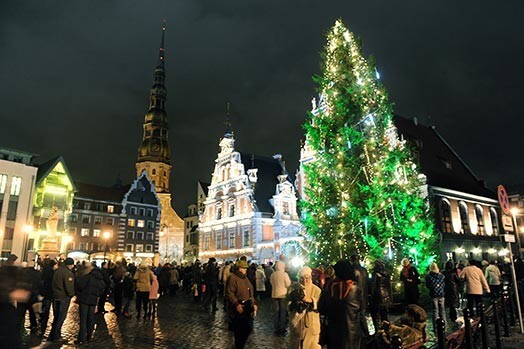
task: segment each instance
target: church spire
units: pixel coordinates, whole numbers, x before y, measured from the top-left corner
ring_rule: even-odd
[[[166,24],[164,19],[162,26],[161,40],[157,65],[154,71],[153,84],[150,91],[150,101],[148,110],[145,116],[143,127],[143,138],[138,151],[138,157],[136,165],[138,177],[144,170],[148,171],[149,178],[152,178],[158,192],[168,192],[169,182],[169,174],[171,166],[170,151],[168,140],[168,127],[167,114],[165,109],[167,96],[167,90],[165,84],[166,73],[165,70],[165,38]],[[158,172],[162,174],[162,178],[155,178]],[[154,168],[162,165],[161,168]]]

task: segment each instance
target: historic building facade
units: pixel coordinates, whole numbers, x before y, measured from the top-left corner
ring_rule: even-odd
[[[189,205],[187,210],[187,214],[184,219],[184,261],[193,262],[198,258],[199,248],[199,220],[203,213],[205,207],[204,203],[207,197],[209,184],[198,181],[197,186],[197,199],[196,203]]]
[[[25,260],[26,249],[30,230],[32,211],[33,197],[38,168],[33,163],[33,158],[37,155],[17,150],[5,148],[0,148],[0,259],[6,258],[9,254],[13,253],[19,256],[20,260]]]
[[[145,116],[143,127],[143,137],[138,150],[138,158],[136,164],[136,173],[138,178],[145,171],[155,187],[162,209],[160,228],[164,236],[161,242],[170,241],[174,248],[162,247],[166,252],[167,258],[174,258],[172,250],[183,251],[184,222],[173,209],[171,194],[169,188],[170,175],[172,167],[171,156],[168,139],[168,122],[166,108],[167,91],[165,85],[165,47],[164,43],[165,29],[165,22],[162,28],[162,36],[159,54],[158,63],[154,71],[154,81],[150,93],[150,101],[149,108]]]
[[[201,259],[215,257],[221,260],[237,258],[245,254],[251,259],[263,262],[277,259],[283,252],[288,257],[299,252],[301,239],[299,235],[300,227],[296,204],[296,196],[294,187],[290,181],[280,155],[270,158],[238,152],[234,147],[234,137],[232,132],[227,131],[219,143],[220,151],[215,161],[215,166],[204,207],[199,223],[199,255]]]

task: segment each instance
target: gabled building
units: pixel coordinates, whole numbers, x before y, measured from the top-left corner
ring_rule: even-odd
[[[220,150],[216,159],[211,182],[208,188],[207,198],[204,202],[204,211],[199,222],[199,257],[203,259],[213,257],[221,260],[237,258],[245,254],[251,259],[263,262],[277,259],[283,253],[290,257],[299,252],[301,239],[299,235],[300,227],[297,211],[295,190],[289,179],[280,155],[270,158],[236,151],[234,146],[235,140],[232,132],[227,131],[219,142]]]
[[[183,260],[185,261],[194,262],[197,257],[198,259],[199,247],[199,220],[203,213],[205,207],[204,203],[207,197],[209,184],[198,181],[197,186],[197,199],[196,203],[189,205],[187,210],[187,214],[184,218],[184,255]]]

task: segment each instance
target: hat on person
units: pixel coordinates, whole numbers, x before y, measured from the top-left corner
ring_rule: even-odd
[[[300,270],[299,276],[301,277],[305,275],[307,275],[311,276],[312,274],[312,269],[309,267],[306,266],[304,267]]]
[[[247,261],[243,260],[239,260],[236,264],[237,268],[243,268],[247,269],[248,268],[248,264]]]
[[[352,266],[348,260],[339,260],[334,266],[335,273],[336,277],[342,280],[353,280],[354,278],[354,271]]]
[[[14,254],[10,254],[8,257],[7,261],[13,262],[17,260],[18,258],[18,256]]]
[[[64,263],[66,266],[70,265],[74,265],[74,260],[71,258],[69,257],[65,259]]]

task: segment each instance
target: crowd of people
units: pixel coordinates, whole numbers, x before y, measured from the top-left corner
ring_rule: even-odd
[[[124,260],[115,262],[105,261],[99,267],[93,262],[76,262],[70,258],[56,260],[48,258],[28,263],[17,263],[17,256],[11,255],[0,268],[0,311],[9,321],[0,322],[0,339],[6,347],[17,348],[21,346],[21,331],[29,317],[30,332],[43,337],[47,332],[51,309],[53,318],[47,337],[48,342],[62,342],[62,327],[72,301],[78,304],[79,322],[76,344],[88,343],[93,340],[95,316],[111,310],[121,319],[132,318],[131,302],[134,298],[134,315],[138,318],[150,319],[156,317],[159,297],[174,297],[181,292],[192,298],[196,306],[206,312],[218,310],[217,300],[221,295],[235,343],[235,348],[244,348],[253,326],[259,307],[271,305],[275,335],[287,335],[291,349],[350,348],[387,348],[393,334],[403,337],[405,344],[427,342],[426,326],[427,316],[420,303],[421,283],[424,278],[433,313],[432,319],[457,321],[457,309],[466,303],[474,317],[485,293],[495,297],[500,293],[503,281],[508,278],[509,271],[507,265],[484,261],[446,262],[442,272],[436,263],[431,264],[425,277],[421,276],[409,259],[403,259],[401,268],[397,276],[403,285],[405,314],[394,322],[389,322],[388,311],[393,302],[392,289],[392,269],[383,260],[375,260],[368,272],[358,255],[354,255],[333,265],[295,268],[282,257],[279,261],[257,264],[245,257],[219,264],[214,257],[203,263],[198,260],[191,264],[166,263],[155,267],[142,263],[137,266]],[[524,264],[519,258],[516,265],[517,279],[524,282]],[[112,306],[106,307],[108,300]]]

